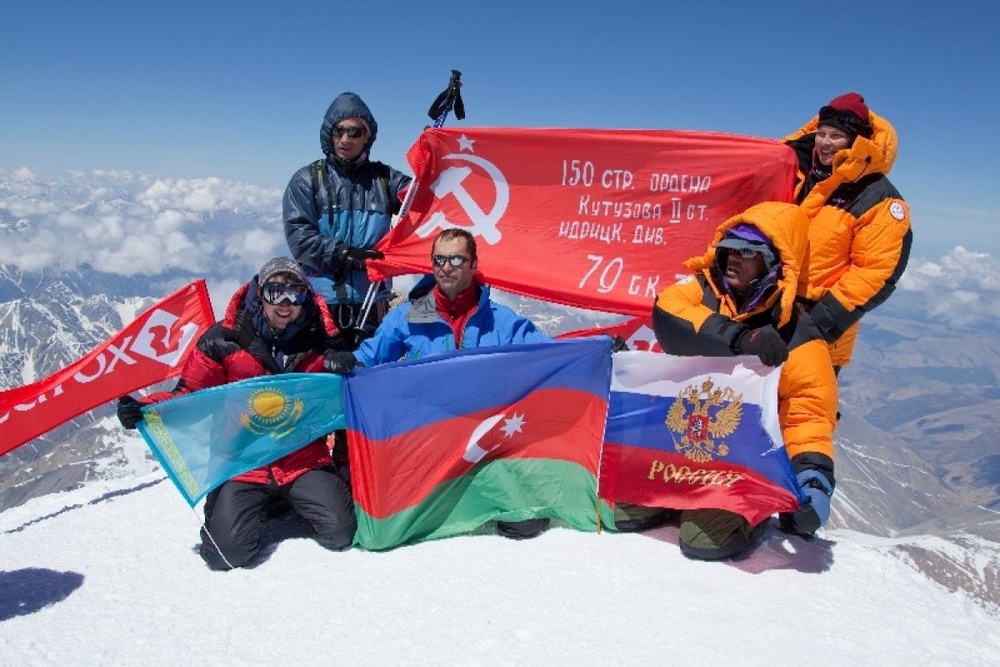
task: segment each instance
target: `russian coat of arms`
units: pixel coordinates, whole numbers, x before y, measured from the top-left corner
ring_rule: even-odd
[[[739,425],[743,412],[743,397],[728,387],[719,389],[710,378],[704,381],[699,389],[696,385],[689,385],[677,396],[665,419],[666,426],[680,438],[674,437],[675,450],[691,461],[702,463],[713,460],[715,456],[724,457],[729,454],[729,446],[722,440],[734,432]]]

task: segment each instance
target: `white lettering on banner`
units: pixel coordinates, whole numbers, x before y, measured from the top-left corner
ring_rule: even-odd
[[[592,223],[588,221],[560,221],[558,236],[574,240],[590,238],[609,244],[615,241],[621,242],[622,223],[617,223],[613,225],[608,225],[601,223]]]
[[[658,293],[659,275],[651,277],[645,276],[645,287],[644,298],[655,298]],[[637,275],[633,275],[630,281],[628,292],[631,295],[636,296],[642,294],[642,284],[643,276]]]
[[[483,209],[462,183],[473,173],[469,166],[459,166],[444,168],[431,186],[434,196],[440,200],[453,195],[471,223],[471,227],[448,220],[444,212],[438,210],[430,216],[427,221],[414,231],[421,238],[426,238],[440,230],[456,227],[465,228],[474,235],[482,237],[490,246],[500,242],[501,234],[497,226],[509,203],[509,186],[502,172],[491,162],[475,155],[461,154],[449,154],[442,156],[442,160],[457,160],[471,163],[483,169],[491,179],[496,189],[496,200],[492,209],[488,212]]]
[[[62,384],[55,386],[49,394],[41,394],[29,402],[14,405],[11,409],[18,412],[27,412],[51,398],[59,397],[67,391],[73,392],[76,386],[88,384],[115,371],[119,361],[128,366],[138,364],[137,359],[129,355],[127,351],[173,367],[182,357],[198,330],[198,325],[191,322],[181,324],[178,316],[161,309],[152,312],[131,345],[133,336],[125,336],[119,346],[109,342],[106,350],[99,353],[93,360],[97,367],[91,372],[87,372],[87,368],[82,368],[73,375],[74,384],[64,389]],[[10,416],[10,411],[0,415],[0,424],[6,422]]]
[[[634,229],[632,244],[662,245],[667,244],[664,228],[660,227],[644,227],[639,223]]]
[[[614,290],[624,272],[624,260],[620,257],[610,258],[606,263],[604,256],[589,254],[586,257],[593,265],[585,274],[578,284],[579,289],[586,289],[588,280],[593,276],[597,279],[596,292],[606,294]],[[628,294],[636,295],[643,289],[641,283],[645,279],[645,298],[656,298],[659,276],[645,276],[638,274],[631,274],[628,279]]]
[[[619,256],[609,261],[598,275],[598,283],[597,291],[605,294],[613,290],[620,276],[625,262]],[[581,280],[578,287],[583,288],[589,277],[596,272],[604,260],[603,256],[592,255],[588,254],[586,258],[595,264],[587,272]]]
[[[626,190],[632,188],[633,179],[633,175],[631,171],[622,169],[609,169],[602,172],[601,183],[605,189],[611,189]]]
[[[79,383],[86,384],[105,374],[109,374],[113,371],[118,359],[122,359],[127,365],[133,365],[137,362],[132,358],[125,355],[123,350],[115,347],[113,343],[108,345],[108,349],[111,353],[111,359],[109,364],[103,353],[94,358],[98,365],[97,372],[92,375],[86,375],[82,369],[74,375],[74,379]],[[123,347],[127,346],[133,337],[126,337],[124,341]]]
[[[594,184],[596,169],[593,163],[587,160],[572,159],[568,160],[563,159],[562,164],[562,172],[561,185],[572,187],[580,186],[589,188]],[[605,189],[626,190],[632,189],[634,180],[634,174],[629,169],[613,168],[602,171],[599,181],[601,186]]]
[[[671,213],[669,221],[672,224],[679,224],[682,220],[693,221],[703,221],[707,219],[706,213],[709,205],[699,204],[690,204],[684,205],[682,199],[674,197],[670,200]]]
[[[654,192],[702,193],[709,191],[711,184],[711,176],[699,176],[683,174],[665,174],[652,174],[650,180],[650,190]]]
[[[566,186],[574,186],[581,185],[588,188],[593,184],[595,167],[592,162],[573,159],[575,160],[562,160],[562,180],[561,185]]]
[[[575,221],[560,221],[558,231],[558,237],[573,240],[585,240],[590,239],[600,241],[606,244],[624,241],[622,223],[608,224],[574,220]],[[666,228],[659,226],[644,226],[638,223],[633,229],[631,244],[660,245],[666,245],[669,243]]]
[[[634,203],[592,199],[590,195],[582,195],[579,200],[578,207],[578,215],[583,215],[625,218],[659,219],[663,216],[662,205],[658,203],[654,204],[637,202]]]

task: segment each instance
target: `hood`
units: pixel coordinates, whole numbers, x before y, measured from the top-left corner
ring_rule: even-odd
[[[326,112],[321,128],[320,138],[323,155],[333,155],[333,147],[331,139],[332,130],[337,123],[346,118],[360,118],[366,123],[370,131],[369,139],[364,148],[364,152],[369,152],[376,138],[378,127],[374,117],[365,102],[356,94],[352,92],[345,92],[336,97]]]
[[[769,300],[769,305],[778,299],[780,305],[779,327],[785,324],[791,319],[800,274],[803,274],[807,251],[807,232],[808,222],[802,209],[795,204],[779,202],[762,202],[726,220],[716,229],[713,239],[704,254],[687,260],[683,265],[694,271],[702,271],[709,275],[714,264],[718,247],[728,231],[739,224],[745,223],[753,225],[763,233],[778,252],[781,263],[781,273],[776,283],[777,291]]]
[[[839,153],[834,160],[835,170],[847,154],[856,151],[870,158],[870,166],[866,173],[880,173],[888,176],[896,158],[898,149],[898,139],[896,131],[890,122],[873,111],[869,111],[869,119],[873,129],[872,138],[858,136],[852,145]],[[819,126],[819,119],[818,114],[794,133],[784,138],[784,142],[793,141],[816,132]],[[859,174],[856,178],[845,177],[844,181],[850,181],[865,174]]]

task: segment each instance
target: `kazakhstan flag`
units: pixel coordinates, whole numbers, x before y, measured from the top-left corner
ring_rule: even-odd
[[[140,433],[177,488],[192,507],[209,492],[232,477],[274,461],[345,425],[342,392],[343,379],[338,375],[314,373],[291,373],[280,375],[259,377],[198,391],[143,408],[144,419],[137,424]]]

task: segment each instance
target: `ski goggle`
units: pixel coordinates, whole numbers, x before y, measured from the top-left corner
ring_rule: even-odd
[[[766,250],[761,247],[744,246],[739,248],[729,248],[728,251],[732,253],[734,252],[744,259],[749,259],[760,253],[764,252]]]
[[[762,254],[765,265],[769,270],[778,262],[778,258],[772,248],[766,244],[752,242],[740,239],[727,238],[720,242],[718,246],[720,250],[724,249],[730,253],[735,253],[744,259],[751,259],[757,254]]]
[[[262,300],[271,305],[279,305],[286,302],[292,305],[300,305],[304,303],[307,297],[309,290],[309,286],[302,283],[289,283],[267,282],[261,288],[261,296]]]
[[[470,258],[462,255],[432,255],[432,261],[435,266],[440,268],[449,263],[452,267],[457,267],[462,266],[465,262],[470,260]]]
[[[333,129],[333,134],[338,138],[346,134],[349,138],[354,139],[362,137],[366,134],[366,130],[364,127],[352,126],[336,125]]]

